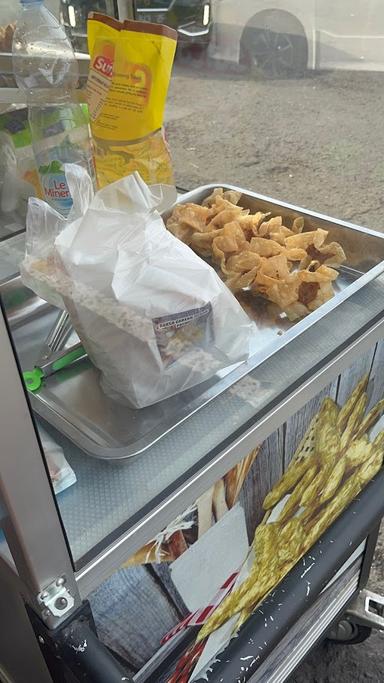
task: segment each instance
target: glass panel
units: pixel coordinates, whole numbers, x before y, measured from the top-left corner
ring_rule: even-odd
[[[327,317],[317,323],[296,342],[289,345],[190,418],[183,424],[138,456],[124,461],[104,462],[87,455],[48,424],[46,430],[63,451],[77,478],[77,483],[58,496],[58,503],[74,558],[79,566],[104,548],[162,501],[166,499],[184,482],[214,459],[217,454],[277,403],[320,364],[381,313],[383,280],[379,279],[355,295]],[[14,326],[12,333],[23,370],[32,369],[48,333],[56,319],[57,313],[54,309],[40,311],[38,318],[27,318],[24,324]],[[64,369],[58,380],[67,382],[73,371]]]
[[[372,47],[380,38],[365,9],[356,8],[344,23],[341,12],[325,12],[305,2],[295,15],[296,2],[272,11],[266,2],[255,15],[254,3],[223,0],[215,2],[143,2],[136,2],[138,18],[177,27],[180,42],[170,90],[166,119],[167,137],[173,152],[176,183],[185,189],[213,181],[226,182],[341,217],[381,228],[382,148],[377,133],[381,78],[379,57]],[[211,401],[194,413],[202,388],[193,386],[191,392],[155,405],[152,412],[136,411],[105,397],[105,381],[100,389],[100,374],[87,358],[46,377],[40,399],[30,396],[37,411],[51,423],[44,427],[62,449],[77,477],[77,483],[58,495],[59,505],[74,557],[80,567],[211,461],[225,447],[275,405],[358,332],[381,314],[383,279],[377,279],[320,320],[295,341],[272,355],[280,337],[295,330],[284,306],[276,312],[275,300],[264,296],[277,271],[261,272],[261,288],[256,288],[254,272],[242,301],[247,313],[256,304],[259,330],[266,330],[272,357],[216,398],[215,385],[226,376],[227,367],[208,379],[204,386]],[[37,234],[37,270],[43,283],[38,293],[48,297],[52,305],[46,306],[36,297],[27,302],[35,313],[21,317],[27,290],[13,283],[21,298],[9,295],[9,284],[2,289],[23,371],[42,363],[42,348],[58,316],[52,291],[44,290],[44,278],[51,263]],[[349,255],[343,283],[354,284],[357,276],[381,265],[382,248],[377,237],[371,249],[371,236],[352,233],[342,243]],[[148,320],[160,368],[177,360],[178,329],[186,320],[174,320],[172,307]],[[85,49],[85,16],[91,8],[115,15],[116,5],[106,1],[72,2],[57,3],[57,11],[79,50]],[[124,462],[103,462],[84,454],[87,449],[100,458],[107,452],[112,457],[141,421],[146,434],[165,425],[166,436],[157,432],[148,448],[137,438],[137,457]],[[325,260],[332,266],[335,255],[311,245],[288,274],[296,278],[299,262],[309,278]],[[1,253],[1,279],[9,277],[20,262],[20,241],[11,238]],[[211,309],[195,303],[186,311],[196,324],[193,332],[198,339],[212,340],[209,324],[204,325]],[[288,226],[274,234],[272,251],[287,253],[286,234],[297,238],[303,222],[293,223],[296,210],[288,209]],[[252,269],[237,270],[233,242],[226,253],[217,242],[215,257],[224,267],[220,275],[249,275]],[[110,360],[109,302],[100,328],[103,339],[88,348]],[[20,192],[23,220],[8,209],[4,225],[4,235],[23,227],[28,193]],[[250,217],[244,251],[252,252],[251,234],[264,240]],[[13,21],[14,2],[4,5],[4,26]],[[11,112],[11,123],[23,128],[24,109]],[[101,312],[100,293],[92,291],[92,316]],[[78,307],[72,306],[72,318],[82,338],[84,319],[78,320]],[[198,250],[196,236],[195,249],[212,265],[211,237],[205,250]],[[179,408],[178,427],[168,433],[168,418]],[[128,365],[124,362],[110,381],[117,392],[120,388],[120,370]],[[205,207],[201,232],[206,234],[210,209]],[[23,167],[23,180],[33,181],[33,169]],[[84,249],[86,263],[93,244],[93,232]],[[73,334],[65,339],[64,349],[79,341]],[[249,197],[242,196],[244,212],[251,208]],[[297,286],[294,303],[304,305]],[[308,232],[318,219],[306,218]],[[43,166],[45,175],[55,174],[49,164]],[[3,188],[2,201],[15,196]],[[30,163],[33,154],[27,143],[26,157]],[[317,293],[321,286],[315,282],[309,293]],[[50,236],[58,227],[50,223],[47,232]],[[326,222],[326,230],[342,230]],[[323,300],[333,293],[328,284]],[[188,327],[184,338],[194,339]],[[106,253],[104,240],[98,255]],[[168,333],[176,345],[168,344]],[[105,290],[114,290],[111,281]],[[122,432],[116,436],[116,424]]]
[[[68,33],[72,40],[73,45],[76,51],[87,53],[87,33],[86,24],[89,11],[101,12],[110,16],[117,16],[117,0],[60,0],[59,5],[60,18]]]
[[[284,612],[293,596],[281,596],[281,604],[270,594],[298,562],[302,595],[312,602],[321,590],[316,575],[330,542],[337,544],[347,532],[351,554],[348,567],[363,553],[364,543],[358,547],[352,512],[341,530],[320,542],[320,551],[311,548],[356,498],[382,467],[384,448],[383,363],[384,341],[371,346],[300,409],[294,413],[262,442],[254,441],[252,451],[200,496],[187,509],[140,549],[92,595],[91,600],[106,642],[136,667],[141,668],[158,650],[160,643],[179,648],[183,635],[187,646],[190,625],[200,626],[199,639],[189,652],[189,660],[183,655],[183,676],[172,678],[172,683],[183,683],[195,668],[202,680],[216,654],[222,651],[252,614],[259,620],[266,642],[284,625]],[[266,618],[263,602],[270,596],[269,608],[274,604],[274,616]],[[140,583],[143,598],[138,600],[136,592],[127,589]],[[140,632],[150,634],[138,649],[136,645]],[[252,641],[249,654],[263,656]],[[128,624],[124,618],[127,613],[136,615]],[[380,492],[376,489],[377,505],[380,506]],[[158,666],[165,653],[158,652]],[[153,604],[157,605],[156,618],[153,614]],[[254,659],[252,672],[258,667]]]
[[[378,0],[353,0],[349,3],[313,2],[285,0],[276,7],[267,0],[254,4],[253,0],[219,0],[213,2],[209,36],[180,36],[183,41],[189,41],[176,61],[166,116],[168,138],[172,151],[178,185],[188,188],[211,182],[226,182],[380,230],[383,222],[383,208],[380,202],[383,170],[383,148],[377,103],[383,90],[384,39],[382,6]],[[197,8],[199,2],[187,4]]]
[[[87,53],[86,28],[86,22],[89,11],[97,11],[112,16],[117,16],[117,0],[45,0],[44,4],[61,22],[65,26],[67,33],[71,38],[75,51]],[[9,53],[11,50],[13,28],[19,13],[19,4],[18,0],[0,0],[0,53]]]

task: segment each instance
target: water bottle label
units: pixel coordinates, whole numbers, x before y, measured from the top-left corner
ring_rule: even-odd
[[[39,167],[39,172],[42,186],[46,201],[61,214],[66,215],[72,206],[72,198],[68,186],[63,168],[60,162],[55,160],[48,165],[43,165]]]

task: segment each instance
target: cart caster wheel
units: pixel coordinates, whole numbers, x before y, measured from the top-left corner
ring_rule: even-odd
[[[336,644],[345,645],[357,644],[363,642],[371,635],[372,629],[368,627],[355,624],[350,622],[346,619],[343,619],[336,624],[335,624],[327,636],[328,641]]]

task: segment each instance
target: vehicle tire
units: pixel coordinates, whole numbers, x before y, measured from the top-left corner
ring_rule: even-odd
[[[295,17],[287,12],[276,10],[269,12],[263,12],[253,17],[244,30],[241,42],[240,57],[240,62],[249,66],[251,71],[255,75],[261,75],[269,79],[299,77],[304,75],[307,67],[308,57],[308,43],[303,26]]]
[[[371,635],[372,629],[368,627],[355,624],[350,622],[346,619],[342,619],[335,625],[327,635],[327,640],[329,642],[341,645],[349,645],[361,643],[365,641]]]

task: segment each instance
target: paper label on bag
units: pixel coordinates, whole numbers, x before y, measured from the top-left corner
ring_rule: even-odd
[[[153,319],[154,330],[160,355],[165,366],[167,367],[176,361],[193,347],[208,348],[213,342],[213,330],[212,307],[210,302],[203,307],[192,309],[179,313],[160,317]]]
[[[91,121],[95,121],[99,116],[106,101],[112,82],[114,56],[115,48],[113,44],[108,42],[101,45],[92,61],[89,71],[87,85],[87,100]]]

